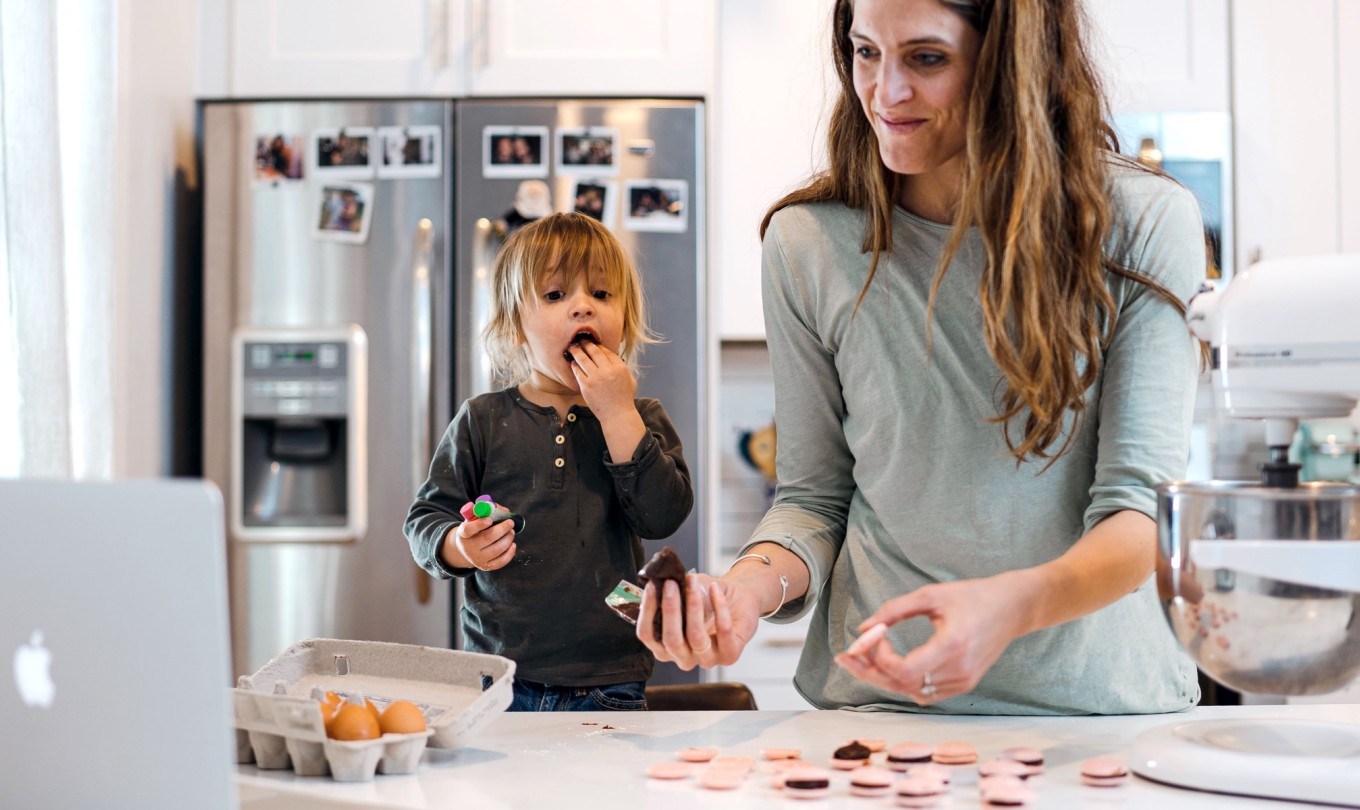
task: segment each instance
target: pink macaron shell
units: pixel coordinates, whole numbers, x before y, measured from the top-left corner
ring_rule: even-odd
[[[895,776],[891,771],[878,767],[866,767],[854,770],[850,777],[850,791],[852,795],[867,797],[885,796],[890,795]]]
[[[950,741],[936,744],[932,750],[932,758],[936,763],[950,765],[972,764],[977,761],[978,756],[976,750],[971,744],[960,741]]]
[[[747,772],[754,768],[755,762],[754,758],[747,756],[718,756],[709,761],[709,767],[723,767],[735,769]]]
[[[801,756],[801,750],[796,748],[765,748],[760,750],[761,757],[769,761],[792,760],[798,760]]]
[[[831,775],[827,770],[813,766],[790,769],[782,774],[784,778],[784,795],[790,798],[800,798],[804,799],[823,798],[829,795],[830,791]],[[799,783],[816,783],[810,786],[799,786]]]
[[[1116,757],[1106,756],[1099,756],[1083,761],[1079,772],[1084,776],[1089,776],[1095,778],[1122,778],[1128,775],[1128,769],[1124,762]]]
[[[898,806],[918,808],[933,807],[948,797],[948,786],[937,779],[923,776],[907,776],[897,781],[893,786]]]
[[[1127,780],[1127,776],[1105,777],[1098,777],[1082,774],[1079,779],[1084,785],[1101,788],[1114,788],[1123,785]]]
[[[682,779],[690,776],[693,771],[693,767],[690,763],[671,761],[655,762],[648,766],[646,772],[648,777],[653,779],[670,780]]]
[[[679,750],[676,755],[679,760],[686,762],[697,763],[708,762],[718,755],[718,748],[708,747],[690,747]]]
[[[1021,746],[1007,748],[998,753],[997,758],[1017,761],[1028,766],[1042,770],[1045,761],[1043,753],[1039,749]]]
[[[894,771],[903,772],[907,771],[911,766],[931,762],[932,748],[924,743],[912,742],[902,742],[894,745],[887,749],[887,760],[885,764]]]
[[[1013,807],[1026,805],[1034,801],[1037,795],[1035,791],[1026,786],[1018,778],[1010,777],[992,777],[979,781],[979,798],[984,805]]]
[[[1016,760],[1002,759],[995,759],[978,763],[977,767],[979,777],[984,779],[989,777],[1008,776],[1026,780],[1031,774],[1031,767]]]
[[[952,780],[952,774],[949,767],[933,763],[912,765],[905,775],[910,778],[926,778],[938,781],[945,785],[949,785]]]
[[[833,757],[830,761],[830,767],[836,770],[848,771],[857,769],[866,766],[870,760],[866,759],[841,759]]]
[[[699,775],[697,780],[700,786],[712,790],[732,790],[741,786],[745,780],[745,773],[728,768],[705,768]]]

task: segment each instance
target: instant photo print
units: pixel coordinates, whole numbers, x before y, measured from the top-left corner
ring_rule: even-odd
[[[668,179],[636,179],[626,181],[624,195],[625,215],[623,219],[623,227],[628,230],[650,232],[684,232],[687,228],[688,183],[682,180]]]
[[[483,129],[483,176],[489,178],[545,178],[548,174],[549,128],[545,126],[488,126]]]
[[[558,173],[600,177],[618,175],[618,152],[619,138],[617,129],[606,127],[558,128],[557,136]]]
[[[317,239],[359,244],[367,241],[372,212],[374,185],[365,183],[327,182],[319,185],[319,194],[315,210],[316,222],[313,234]]]
[[[329,178],[342,177],[369,178],[373,176],[376,147],[375,130],[371,127],[352,127],[336,129],[322,129],[314,131],[312,138],[313,142],[314,170],[317,175]]]
[[[256,135],[254,145],[254,182],[256,186],[267,186],[271,187],[282,184],[299,182],[304,179],[305,136],[298,134],[274,133],[262,133]]]
[[[572,206],[569,210],[587,215],[610,227],[615,219],[616,184],[612,181],[596,180],[578,180],[572,184]]]
[[[441,127],[435,125],[401,127],[383,127],[378,130],[379,154],[377,172],[379,178],[402,178],[439,177],[442,171],[441,150]]]

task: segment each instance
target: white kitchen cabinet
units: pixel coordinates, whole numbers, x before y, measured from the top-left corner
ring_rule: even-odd
[[[465,89],[465,68],[467,61],[467,0],[204,0],[207,9],[229,6],[230,36],[227,96],[237,97],[364,97],[461,95]]]
[[[713,123],[714,154],[711,187],[713,198],[711,265],[718,287],[715,299],[719,338],[726,340],[760,340],[766,336],[761,305],[759,223],[771,203],[809,178],[815,168],[825,165],[824,128],[834,96],[829,37],[830,5],[823,0],[746,0],[721,3],[718,31],[718,76]]]
[[[713,30],[717,0],[542,0],[469,0],[469,91],[471,95],[608,96],[677,96],[708,97],[712,82]]]
[[[1338,122],[1339,144],[1343,150],[1339,156],[1340,201],[1339,205],[1340,251],[1344,253],[1360,253],[1360,51],[1354,45],[1360,41],[1360,0],[1344,0],[1338,3],[1337,16],[1337,33],[1334,41],[1338,47]],[[1347,47],[1341,48],[1338,43],[1347,43]]]
[[[1114,114],[1229,111],[1229,0],[1086,0],[1093,55],[1106,82],[1106,89]]]
[[[1336,27],[1342,8],[1354,29],[1356,0],[1235,0],[1232,21],[1234,88],[1234,150],[1237,196],[1237,269],[1245,269],[1257,258],[1337,253],[1342,248],[1341,227],[1344,200],[1354,207],[1357,191],[1353,173],[1343,200],[1342,167],[1360,158],[1360,141],[1356,139],[1355,56],[1348,53],[1350,99],[1342,99],[1338,66],[1339,42],[1347,42]],[[1345,139],[1339,136],[1342,104],[1350,111],[1344,116],[1350,129]]]

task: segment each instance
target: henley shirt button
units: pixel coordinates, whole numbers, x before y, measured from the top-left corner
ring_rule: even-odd
[[[576,421],[576,415],[573,413],[567,413],[567,421],[572,422]]]
[[[556,458],[554,462],[554,466],[558,468],[562,468],[565,464],[564,459],[560,458]]]
[[[560,445],[564,443],[565,439],[563,435],[560,434],[555,436],[555,440],[556,444]]]

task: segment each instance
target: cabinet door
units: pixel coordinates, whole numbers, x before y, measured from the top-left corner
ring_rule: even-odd
[[[429,95],[460,95],[464,89],[466,0],[234,0],[231,19],[232,46],[230,95],[237,97],[355,97]]]
[[[712,188],[714,196],[712,278],[716,279],[719,338],[729,340],[765,339],[761,298],[759,222],[773,202],[808,179],[815,168],[826,166],[824,132],[833,95],[834,70],[830,63],[829,6],[824,0],[747,0],[720,4],[719,60],[722,70],[713,123],[715,144]]]
[[[1092,28],[1093,53],[1104,77],[1114,113],[1216,112],[1229,110],[1228,0],[1086,0],[1086,9]]]
[[[1360,41],[1360,0],[1340,0],[1337,11],[1337,43],[1347,43],[1338,53],[1339,148],[1340,216],[1340,250],[1344,253],[1360,253],[1360,50],[1353,45]]]
[[[1333,253],[1338,250],[1338,101],[1335,0],[1235,0],[1232,24],[1233,48],[1237,233],[1237,269],[1246,269],[1255,259]]]
[[[471,95],[606,96],[629,95],[706,97],[711,90],[714,0],[470,0]]]

